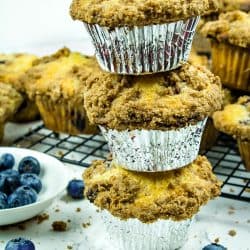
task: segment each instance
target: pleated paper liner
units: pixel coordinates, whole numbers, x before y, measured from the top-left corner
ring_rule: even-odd
[[[4,134],[4,123],[3,125],[0,121],[0,144],[2,142]]]
[[[125,74],[145,74],[168,71],[177,68],[182,61],[187,61],[190,51],[194,34],[199,18],[199,16],[171,23],[156,25],[151,25],[139,27],[119,27],[111,29],[107,27],[103,27],[96,24],[84,24],[91,37],[96,50],[96,56],[101,68],[112,73]]]
[[[36,103],[39,109],[42,118],[46,127],[51,130],[57,132],[66,133],[71,135],[84,134],[93,134],[98,131],[97,127],[90,124],[83,107],[83,103],[77,103],[64,100],[56,101],[51,100],[50,98],[37,96]]]
[[[211,40],[212,54],[212,69],[213,73],[221,78],[222,83],[226,86],[230,88],[246,91],[250,92],[250,52],[249,48],[244,48],[237,46],[232,45],[225,43],[220,43],[214,40]]]
[[[238,139],[237,141],[240,153],[240,154],[245,165],[246,170],[249,171],[250,171],[250,141],[245,141]]]

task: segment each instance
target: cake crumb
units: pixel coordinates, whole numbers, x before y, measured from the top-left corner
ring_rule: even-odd
[[[66,221],[69,223],[71,223],[71,220],[69,219]]]
[[[88,222],[86,223],[82,223],[82,226],[85,228],[89,227],[91,224],[92,223]]]
[[[60,212],[60,209],[57,208],[56,210],[55,208],[55,212]]]
[[[235,210],[236,209],[232,206],[229,206],[230,211],[231,210]]]
[[[232,193],[234,193],[236,191],[232,188],[231,187],[229,191]]]
[[[96,212],[99,213],[101,211],[98,209],[96,209]]]
[[[49,218],[49,215],[46,213],[42,213],[44,214],[41,214],[36,217],[37,223],[38,224],[40,224],[46,220],[50,219]]]
[[[250,188],[246,188],[245,191],[246,192],[250,193]]]
[[[76,207],[76,212],[80,212],[81,210],[82,209],[78,207],[77,209]]]
[[[218,237],[213,241],[217,244],[218,244],[220,240],[219,241],[219,237]]]
[[[69,245],[68,244],[67,249],[69,249],[69,250],[73,249],[73,247]]]
[[[64,153],[62,151],[58,151],[57,153],[59,157],[63,157],[64,155]]]
[[[239,221],[235,221],[235,224],[239,224]]]
[[[229,213],[227,214],[231,215],[235,213],[235,212],[231,210],[227,212]]]
[[[229,230],[228,234],[233,237],[236,235],[236,231],[234,230]]]
[[[52,223],[52,227],[53,231],[63,232],[67,230],[67,223],[63,221],[55,221]]]

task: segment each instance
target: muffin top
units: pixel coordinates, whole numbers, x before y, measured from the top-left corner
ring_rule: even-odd
[[[210,38],[216,39],[219,42],[227,42],[234,45],[246,48],[250,48],[250,14],[240,11],[234,11],[226,13],[220,15],[219,20],[206,23],[202,29],[201,28],[201,33]]]
[[[238,99],[237,103],[231,104],[225,106],[224,110],[216,112],[215,112],[213,116],[214,122],[215,127],[219,130],[223,132],[231,135],[237,138],[239,138],[243,140],[250,140],[250,97],[248,96],[243,96]]]
[[[176,221],[190,218],[197,213],[200,207],[220,194],[220,183],[212,172],[212,168],[206,157],[199,156],[194,162],[183,168],[176,170],[157,173],[146,173],[129,171],[117,166],[112,163],[103,161],[97,161],[93,162],[92,166],[85,171],[83,177],[85,184],[85,196],[97,206],[103,209],[107,209],[112,214],[122,219],[136,218],[145,223],[155,222],[158,219],[171,219]]]
[[[156,24],[161,24],[186,19],[190,17],[202,15],[214,11],[218,8],[218,4],[217,0],[191,0],[187,1],[177,0],[135,0],[73,0],[70,10],[72,18],[80,20],[90,24],[98,24],[102,26],[111,27],[111,28],[125,26],[142,26]]]
[[[3,83],[0,82],[0,122],[4,122],[14,114],[21,104],[23,100],[22,96],[14,89],[11,85]]]
[[[23,90],[24,88],[18,84],[18,78],[30,68],[31,68],[34,62],[37,58],[36,56],[28,54],[22,53],[18,53],[20,54],[0,54],[0,81],[6,83],[10,84],[19,90]]]
[[[178,69],[171,71],[152,75],[136,76],[131,76],[113,75],[100,70],[94,72],[87,80],[84,94],[85,100],[85,108],[90,121],[95,124],[102,125],[111,129],[121,130],[132,129],[147,129],[166,130],[178,127],[183,127],[189,124],[194,124],[204,119],[210,113],[221,108],[222,100],[222,95],[220,82],[219,78],[214,76],[213,74],[203,67],[185,63]]]
[[[61,98],[68,99],[83,99],[83,93],[84,79],[91,71],[96,64],[94,57],[86,56],[76,52],[71,52],[68,48],[63,48],[53,55],[44,57],[37,61],[35,65],[29,70],[19,80],[24,83],[28,94],[31,99],[33,99],[38,96],[48,97],[55,101]]]

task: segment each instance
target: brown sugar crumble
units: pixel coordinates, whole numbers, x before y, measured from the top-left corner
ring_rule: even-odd
[[[233,237],[236,235],[236,231],[234,230],[229,230],[228,234]]]
[[[81,210],[82,209],[78,207],[77,209],[76,207],[76,212],[80,212]]]
[[[52,227],[53,231],[62,232],[66,231],[67,229],[67,223],[63,221],[55,221],[52,223]]]
[[[71,246],[67,246],[67,250],[68,249],[70,250],[74,248]]]
[[[90,226],[92,224],[89,222],[85,222],[87,223],[82,223],[83,228],[86,228]]]
[[[215,243],[219,243],[220,239],[217,237],[214,241]]]
[[[36,217],[37,223],[38,224],[40,224],[46,220],[50,219],[49,218],[49,215],[46,213],[42,213],[44,214],[41,214]]]

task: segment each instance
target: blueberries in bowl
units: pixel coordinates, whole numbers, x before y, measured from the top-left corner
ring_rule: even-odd
[[[4,209],[8,208],[7,197],[7,195],[5,193],[1,192],[0,193],[0,210],[3,209]]]
[[[24,238],[20,238],[22,237],[14,239],[13,239],[9,241],[5,247],[5,250],[35,250],[35,246],[33,242]]]
[[[42,184],[41,181],[37,175],[29,173],[24,173],[26,174],[21,174],[20,181],[21,185],[24,186],[28,186],[32,188],[38,193],[40,192],[42,188]]]
[[[227,250],[227,248],[225,248],[225,247],[221,245],[216,243],[211,243],[213,244],[210,244],[202,248],[202,250]]]
[[[0,157],[0,171],[4,171],[3,170],[14,168],[13,167],[15,164],[15,159],[13,155],[8,153],[4,154]]]
[[[84,186],[84,182],[81,180],[74,179],[72,180],[68,183],[67,190],[68,195],[75,199],[81,199],[83,198]]]
[[[20,186],[20,177],[19,173],[15,170],[11,169],[10,169],[0,172],[0,191],[4,192],[9,195],[10,193],[14,192],[15,189]]]
[[[37,159],[31,156],[26,156],[28,157],[24,157],[20,162],[18,168],[18,170],[20,174],[25,173],[32,173],[38,175],[39,175],[40,171],[40,164]]]
[[[37,201],[37,194],[35,190],[28,186],[22,186],[18,188],[13,192],[13,193],[8,196],[8,204],[9,208],[13,208],[31,204]]]

